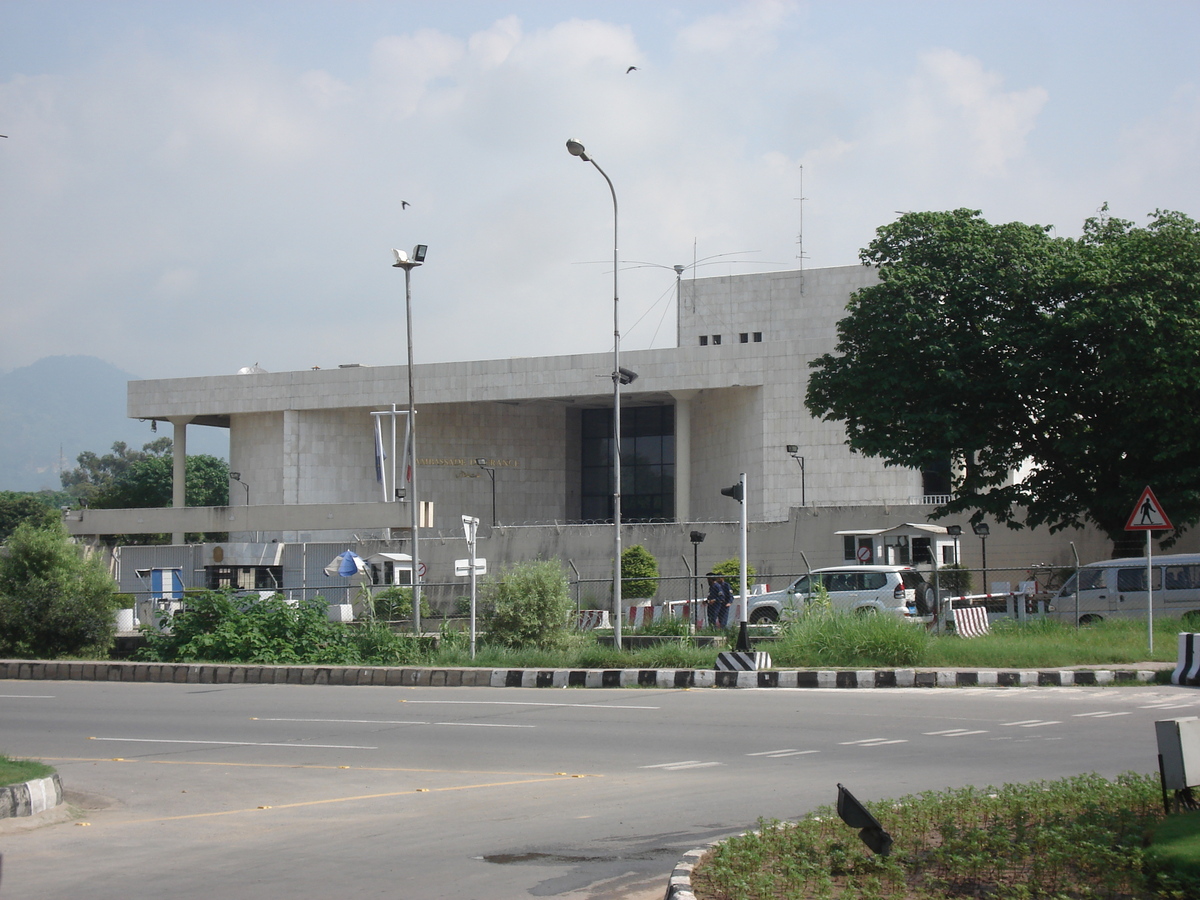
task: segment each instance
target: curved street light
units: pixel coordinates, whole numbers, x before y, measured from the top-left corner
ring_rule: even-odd
[[[565,142],[568,152],[586,162],[590,162],[604,178],[609,187],[613,203],[613,317],[614,323],[613,392],[613,493],[614,555],[613,588],[614,644],[618,651],[622,647],[621,518],[621,436],[620,413],[620,384],[632,382],[633,374],[623,375],[620,365],[620,341],[618,275],[619,263],[618,238],[618,209],[617,198],[612,181],[604,171],[587,153],[583,143],[573,138]]]

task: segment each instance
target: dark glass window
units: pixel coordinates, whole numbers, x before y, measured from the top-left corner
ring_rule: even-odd
[[[718,334],[712,336],[712,345],[719,345],[723,342],[721,341],[722,336]]]
[[[626,522],[671,520],[674,516],[674,408],[670,406],[622,407],[621,424],[621,468],[622,520]],[[612,413],[611,409],[582,410],[581,481],[581,519],[594,521],[612,521]]]
[[[708,346],[708,335],[699,335],[699,346]]]

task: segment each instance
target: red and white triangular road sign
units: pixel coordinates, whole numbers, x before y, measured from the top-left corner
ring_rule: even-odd
[[[1151,488],[1147,486],[1141,494],[1125,526],[1125,531],[1136,531],[1171,530],[1173,527],[1163,508],[1155,496]]]

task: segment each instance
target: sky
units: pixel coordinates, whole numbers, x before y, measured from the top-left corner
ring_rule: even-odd
[[[973,208],[990,220],[1052,224],[1059,236],[1074,236],[1099,207],[1141,224],[1159,207],[1200,216],[1200,4],[1194,0],[942,2],[643,0],[637,2],[285,0],[0,0],[0,145],[0,372],[58,354],[91,354],[147,379],[232,373],[255,364],[268,371],[405,363],[405,279],[390,250],[427,244],[426,263],[410,275],[416,363],[601,352],[613,346],[613,200],[601,172],[566,152],[567,138],[577,138],[612,181],[617,196],[622,350],[675,345],[674,264],[688,266],[683,278],[855,264],[876,230],[904,211]]]

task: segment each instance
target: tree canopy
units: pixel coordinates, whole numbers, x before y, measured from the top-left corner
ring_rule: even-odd
[[[114,442],[111,453],[99,456],[89,451],[79,454],[77,467],[61,476],[64,489],[94,508],[148,508],[172,506],[173,459],[171,438],[163,437],[144,445],[140,451],[130,448],[123,442]],[[224,460],[204,454],[189,456],[187,461],[186,506],[225,506],[229,500],[229,466]]]
[[[1125,540],[1124,524],[1143,487],[1150,484],[1179,532],[1200,520],[1200,226],[1181,212],[1157,211],[1145,228],[1106,215],[1087,220],[1080,239],[1059,238],[1047,227],[1013,223],[992,225],[975,210],[911,213],[880,229],[859,258],[878,269],[879,283],[856,292],[839,324],[836,351],[813,360],[805,404],[819,418],[845,422],[850,447],[892,465],[926,470],[955,460],[954,495],[934,516],[971,511],[973,522],[986,514],[1013,527],[1046,525],[1051,532],[1091,522],[1117,543]]]
[[[117,607],[117,586],[98,556],[85,558],[82,548],[71,543],[60,521],[44,527],[23,523],[15,529],[8,542],[6,554],[0,555],[0,655],[27,658],[53,659],[62,656],[105,658],[113,643],[116,630],[114,612]]]
[[[60,520],[60,508],[53,504],[53,494],[49,502],[37,494],[24,492],[0,491],[0,544],[4,543],[21,523],[28,523],[36,527],[45,527]]]

